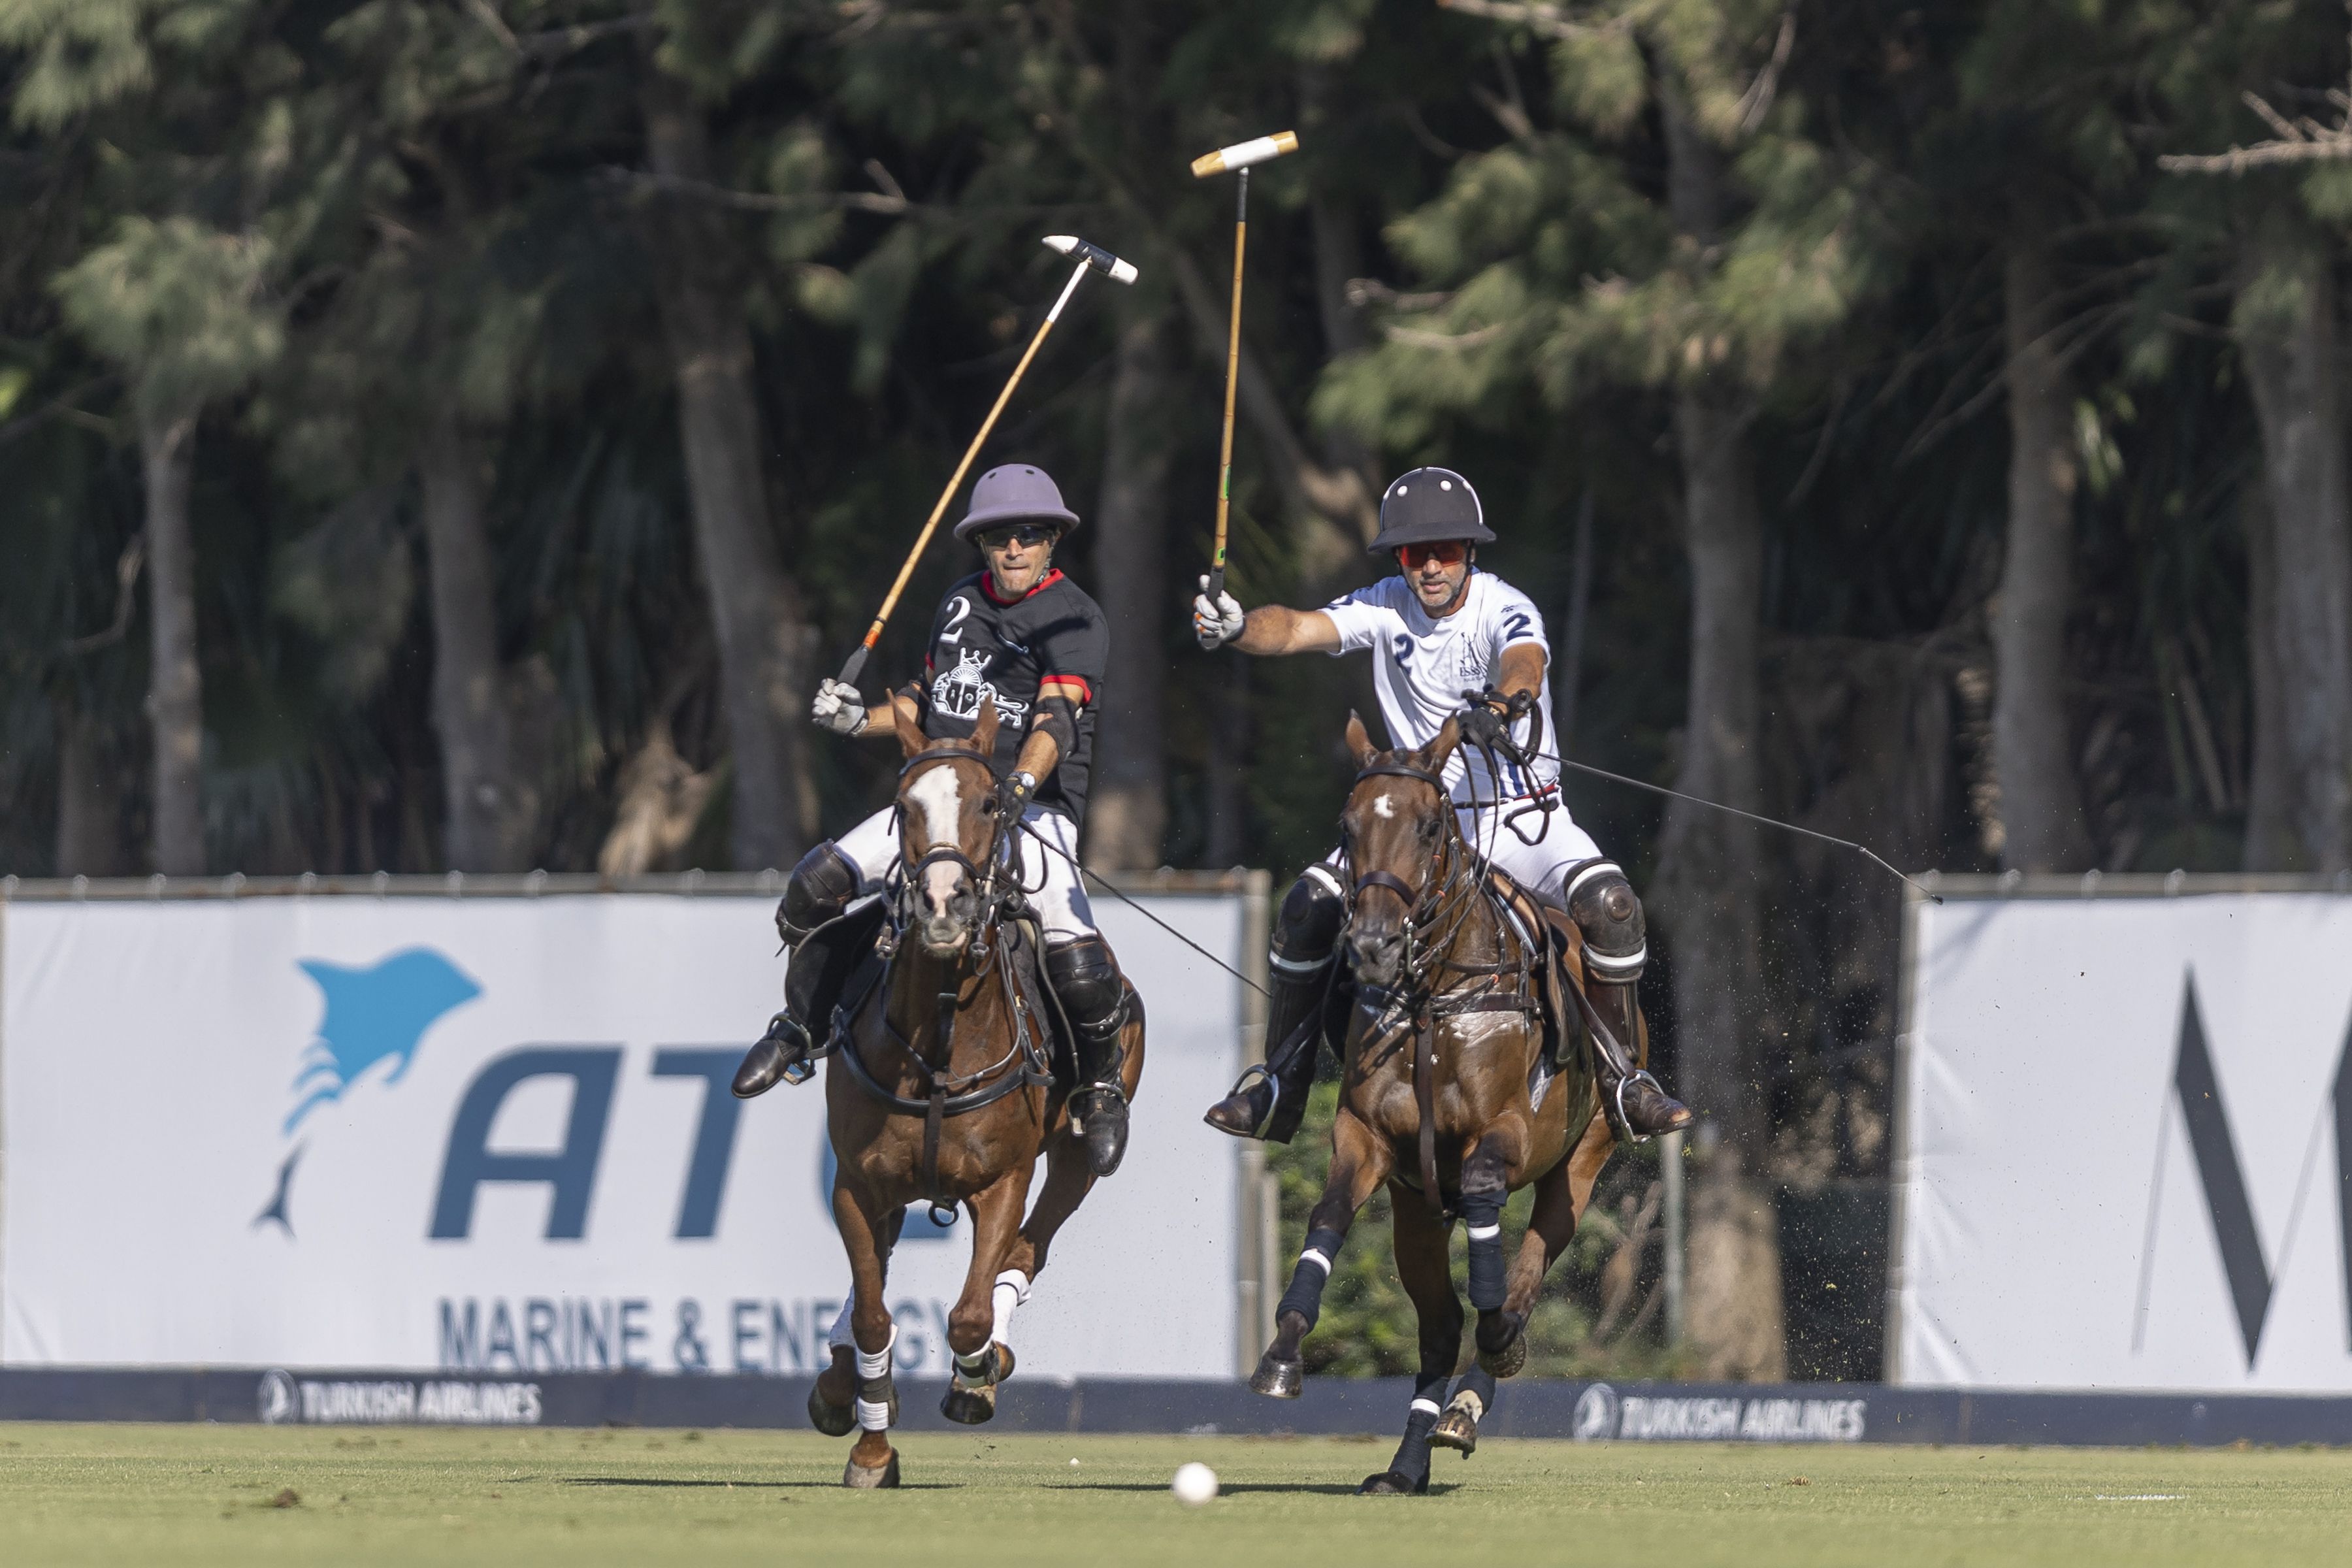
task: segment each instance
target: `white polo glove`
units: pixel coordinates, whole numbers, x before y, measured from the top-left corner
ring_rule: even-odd
[[[1203,649],[1212,651],[1238,637],[1244,630],[1245,615],[1241,605],[1228,594],[1220,592],[1213,602],[1208,593],[1209,577],[1204,574],[1199,580],[1202,591],[1195,598],[1193,609],[1196,637]]]
[[[854,685],[829,678],[823,680],[812,705],[811,717],[819,727],[839,735],[855,736],[864,731],[868,725],[868,714],[857,689]]]

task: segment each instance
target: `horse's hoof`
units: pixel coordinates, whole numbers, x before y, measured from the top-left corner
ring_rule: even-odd
[[[900,1483],[899,1457],[894,1448],[885,1465],[875,1468],[860,1466],[853,1457],[846,1464],[843,1479],[844,1487],[856,1489],[898,1489]]]
[[[1528,1356],[1527,1341],[1524,1332],[1515,1333],[1512,1339],[1499,1350],[1491,1353],[1482,1348],[1478,1351],[1476,1361],[1480,1368],[1497,1379],[1507,1379],[1523,1369]]]
[[[989,1422],[995,1413],[995,1389],[993,1385],[967,1389],[951,1384],[942,1399],[941,1413],[946,1419],[964,1425],[976,1426]]]
[[[1273,1398],[1291,1399],[1299,1397],[1303,1391],[1303,1362],[1279,1360],[1270,1350],[1262,1357],[1257,1368],[1249,1380],[1249,1385],[1255,1394]]]
[[[825,1436],[836,1437],[848,1435],[856,1426],[854,1404],[835,1406],[824,1400],[821,1385],[813,1385],[807,1403],[808,1415],[813,1427]]]
[[[1427,1491],[1427,1477],[1411,1478],[1392,1469],[1368,1477],[1358,1488],[1359,1495],[1418,1495]]]
[[[1475,1453],[1477,1440],[1476,1422],[1467,1411],[1456,1406],[1447,1410],[1442,1415],[1433,1429],[1429,1439],[1430,1447],[1455,1450],[1467,1457]]]

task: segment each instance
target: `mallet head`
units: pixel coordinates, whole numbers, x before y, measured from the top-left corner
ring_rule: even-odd
[[[1262,137],[1223,148],[1193,160],[1191,168],[1197,178],[1239,170],[1296,152],[1300,144],[1296,132],[1286,131],[1268,137]]]
[[[1043,244],[1066,256],[1070,256],[1106,274],[1115,281],[1129,285],[1139,276],[1135,266],[1107,250],[1074,236],[1055,235],[1044,237]]]

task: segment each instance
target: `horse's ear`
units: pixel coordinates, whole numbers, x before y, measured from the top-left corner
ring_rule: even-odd
[[[983,696],[971,737],[978,753],[984,758],[992,758],[995,752],[1000,725],[1000,718],[992,693]]]
[[[1461,737],[1459,723],[1455,718],[1449,717],[1438,734],[1423,753],[1423,765],[1433,771],[1440,769],[1458,746]]]
[[[1379,750],[1371,739],[1359,713],[1351,709],[1346,731],[1346,739],[1349,749],[1360,768],[1369,765]]]
[[[906,755],[910,758],[924,749],[928,742],[922,727],[920,712],[917,704],[904,690],[891,694],[890,701],[895,721],[895,728]]]

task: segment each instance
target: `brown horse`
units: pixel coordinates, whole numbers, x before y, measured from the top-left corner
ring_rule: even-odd
[[[1350,907],[1344,943],[1358,984],[1342,1050],[1344,1075],[1328,1178],[1290,1286],[1277,1308],[1276,1334],[1250,1382],[1259,1394],[1295,1398],[1304,1381],[1299,1344],[1315,1322],[1323,1289],[1358,1209],[1385,1183],[1391,1191],[1395,1267],[1419,1318],[1420,1372],[1403,1442],[1391,1468],[1364,1480],[1364,1493],[1424,1492],[1433,1443],[1469,1453],[1496,1378],[1514,1374],[1526,1361],[1524,1329],[1547,1270],[1567,1246],[1613,1146],[1585,1050],[1549,1051],[1541,1011],[1542,916],[1522,894],[1507,906],[1462,835],[1442,772],[1460,736],[1452,721],[1422,750],[1380,752],[1352,713],[1346,736],[1360,768],[1342,818]],[[1469,1231],[1469,1295],[1477,1310],[1477,1360],[1447,1407],[1444,1395],[1461,1352],[1464,1314],[1453,1286],[1447,1247],[1456,1215]],[[1530,1223],[1515,1261],[1506,1266],[1498,1223],[1509,1191],[1537,1187]],[[1569,938],[1563,976],[1580,990],[1580,947]]]
[[[993,1415],[996,1386],[1014,1369],[1004,1330],[1044,1265],[1052,1238],[1095,1181],[1048,1067],[1053,1003],[1039,980],[1035,936],[1018,921],[1017,822],[997,815],[993,756],[999,719],[988,700],[968,741],[924,738],[915,705],[902,695],[892,699],[907,756],[897,795],[902,862],[897,921],[880,939],[894,947],[881,982],[847,1003],[848,1030],[826,1072],[829,1133],[837,1163],[832,1206],[853,1273],[853,1298],[844,1310],[855,1347],[838,1342],[809,1400],[813,1424],[832,1436],[863,1428],[847,1461],[843,1484],[862,1489],[898,1485],[900,1461],[887,1435],[898,1409],[892,1374],[893,1318],[884,1298],[888,1258],[908,1204],[929,1199],[937,1210],[961,1204],[972,1215],[971,1263],[948,1326],[955,1372],[941,1408],[949,1419],[977,1425]],[[1129,992],[1120,1076],[1131,1101],[1143,1067],[1144,1023],[1140,1001]],[[1039,1153],[1047,1173],[1034,1209],[1023,1217]]]

